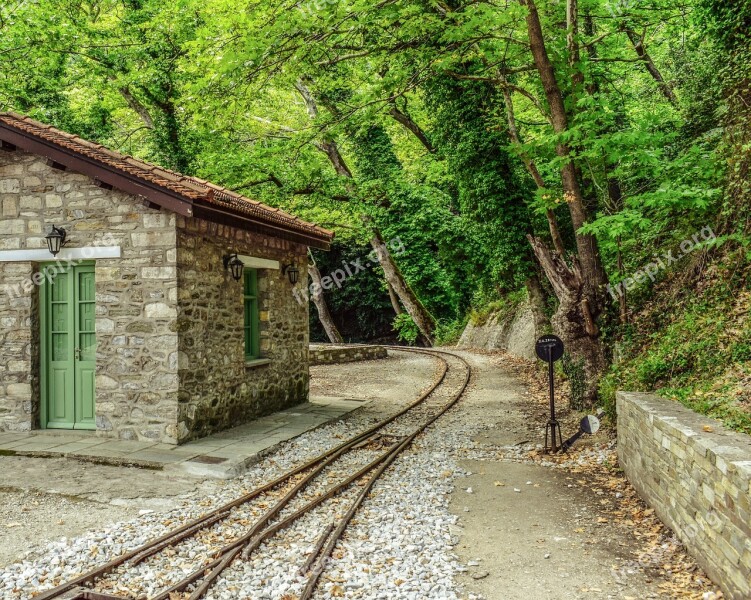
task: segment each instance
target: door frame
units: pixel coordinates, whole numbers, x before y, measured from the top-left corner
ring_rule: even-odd
[[[44,276],[42,282],[39,286],[38,308],[39,322],[39,335],[40,363],[39,367],[40,399],[39,413],[40,417],[40,429],[47,429],[48,418],[47,417],[49,398],[48,378],[50,341],[49,336],[48,308],[49,280]],[[39,270],[42,274],[46,268],[56,265],[60,272],[66,272],[74,274],[76,267],[91,267],[95,271],[95,261],[81,261],[73,265],[64,266],[57,262],[39,263]],[[74,420],[74,427],[68,431],[78,431],[95,430],[97,426],[91,427],[82,427],[76,428]],[[75,320],[70,324],[71,334],[75,337],[76,331]],[[74,311],[77,296],[71,299],[74,304]],[[94,397],[94,407],[96,410],[96,397]],[[76,402],[74,387],[74,407]],[[75,384],[75,367],[74,369],[74,386]],[[77,283],[74,281],[74,290]]]

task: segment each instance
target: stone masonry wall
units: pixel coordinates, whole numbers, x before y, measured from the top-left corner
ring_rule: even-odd
[[[385,359],[388,355],[387,350],[384,346],[370,345],[355,345],[311,344],[309,349],[310,363],[312,365],[333,364],[368,360]]]
[[[126,439],[145,439],[177,442],[177,356],[178,336],[174,327],[177,310],[176,242],[175,216],[146,207],[143,201],[131,195],[98,187],[85,175],[50,168],[42,157],[22,152],[0,152],[0,250],[47,248],[44,236],[52,224],[65,227],[69,235],[69,247],[122,246],[122,258],[96,261],[97,335],[96,411],[98,434]],[[39,427],[39,368],[38,287],[29,279],[40,270],[40,264],[0,262],[0,430],[26,430]]]
[[[620,463],[627,476],[642,497],[654,508],[657,515],[670,527],[730,600],[748,600],[751,595],[751,437],[724,429],[721,424],[697,414],[676,403],[648,394],[619,392],[617,399],[618,425],[618,451]]]
[[[5,292],[6,287],[15,287],[31,277],[33,273],[32,266],[28,264],[0,263],[0,282],[2,286],[0,300],[0,365],[0,431],[5,430],[27,431],[31,429],[33,421],[39,410],[38,401],[38,378],[33,367],[38,363],[37,339],[33,334],[34,310],[35,298],[31,295],[16,297],[8,297]],[[3,231],[3,221],[0,221],[0,231]],[[4,241],[0,234],[0,245]]]
[[[222,256],[233,253],[281,261],[282,265],[293,262],[303,274],[307,263],[307,250],[305,246],[276,238],[198,220],[178,218],[178,269],[179,311],[176,328],[179,333],[179,378],[180,382],[178,436],[180,442],[244,423],[257,417],[307,401],[309,388],[308,353],[308,306],[297,302],[293,294],[294,288],[280,270],[259,269],[259,314],[261,322],[260,340],[261,360],[246,365],[244,354],[244,316],[243,283],[234,280],[223,267]],[[306,283],[302,276],[297,286],[300,290]]]

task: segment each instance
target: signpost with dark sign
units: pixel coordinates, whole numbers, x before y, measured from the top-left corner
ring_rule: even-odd
[[[557,452],[559,448],[563,446],[563,440],[560,425],[556,418],[554,392],[554,362],[558,360],[563,356],[564,350],[564,346],[562,340],[556,336],[551,334],[542,336],[537,340],[535,348],[537,356],[548,363],[550,403],[550,417],[546,426],[544,451],[553,453]]]

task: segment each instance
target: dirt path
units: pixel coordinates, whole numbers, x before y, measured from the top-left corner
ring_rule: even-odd
[[[473,438],[476,444],[472,454],[481,456],[480,460],[464,460],[461,464],[471,475],[459,479],[451,500],[451,511],[459,517],[459,543],[455,549],[469,568],[459,579],[467,592],[481,595],[488,600],[538,600],[680,598],[703,598],[702,588],[712,590],[711,582],[697,590],[676,594],[665,591],[670,580],[636,561],[645,548],[644,541],[626,531],[612,514],[622,500],[624,483],[613,489],[605,489],[578,468],[564,468],[502,457],[519,455],[517,448],[530,442],[541,443],[544,435],[543,422],[529,421],[531,395],[518,379],[510,375],[499,356],[461,353],[475,368],[474,387],[464,406],[468,415],[476,411],[485,413],[489,428]],[[583,442],[591,444],[603,441],[603,436]]]

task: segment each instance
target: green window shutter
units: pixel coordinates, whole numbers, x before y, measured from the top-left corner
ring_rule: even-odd
[[[251,360],[260,358],[260,326],[258,296],[258,274],[256,269],[245,269],[244,274],[244,326],[245,356],[246,360]]]

